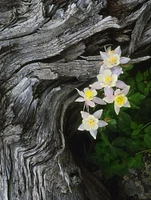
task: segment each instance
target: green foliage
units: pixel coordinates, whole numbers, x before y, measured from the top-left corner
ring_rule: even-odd
[[[145,95],[144,95],[139,92],[138,92],[134,94],[129,97],[129,99],[131,103],[131,107],[134,108],[139,109],[140,107],[139,108],[140,102],[140,101],[144,99],[145,97]]]
[[[104,174],[107,179],[112,177],[116,175],[121,176],[126,174],[130,168],[134,168],[139,169],[143,167],[143,153],[151,151],[151,94],[151,79],[150,81],[151,73],[151,68],[143,72],[138,71],[136,74],[131,74],[132,66],[127,67],[121,77],[121,79],[125,82],[131,87],[128,97],[131,107],[131,109],[121,108],[119,115],[115,115],[113,105],[107,104],[103,114],[104,119],[108,122],[108,126],[100,130],[94,147],[94,153],[87,155],[88,160],[94,163],[100,167]]]

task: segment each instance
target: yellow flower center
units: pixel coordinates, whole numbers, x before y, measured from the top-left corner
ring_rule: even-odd
[[[108,83],[112,82],[111,81],[111,76],[106,76],[105,78],[105,82]]]
[[[89,131],[90,130],[94,130],[98,129],[98,119],[93,116],[94,115],[89,115],[88,117],[82,120],[83,125],[84,123],[85,129]]]
[[[90,126],[94,126],[95,122],[94,119],[89,119],[88,123],[89,123]]]
[[[109,60],[111,64],[116,64],[117,62],[117,58],[115,56],[111,56]]]
[[[115,101],[116,105],[120,107],[124,105],[125,101],[125,96],[121,95],[118,95],[115,99]]]
[[[91,90],[87,90],[85,93],[85,94],[88,100],[89,99],[90,100],[93,96],[93,92]]]

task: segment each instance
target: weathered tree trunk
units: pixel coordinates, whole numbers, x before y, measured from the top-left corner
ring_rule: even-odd
[[[85,200],[107,200],[111,199],[109,193],[105,188],[84,166],[81,160],[82,155],[79,154],[81,135],[77,132],[77,128],[80,122],[79,111],[81,107],[73,102],[77,99],[76,87],[83,87],[95,77],[99,68],[99,60],[100,62],[99,50],[103,50],[103,46],[113,44],[114,46],[121,45],[124,54],[134,58],[133,62],[138,62],[150,58],[149,53],[151,50],[151,0],[83,0],[72,1],[62,0],[1,0],[0,5],[0,120],[0,200]]]

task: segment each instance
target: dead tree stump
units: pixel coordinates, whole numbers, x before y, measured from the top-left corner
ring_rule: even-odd
[[[14,1],[8,0],[1,0],[0,5],[0,154],[0,200],[7,200],[107,200],[111,199],[109,193],[101,183],[75,158],[71,152],[70,143],[72,137],[77,134],[77,128],[80,120],[79,111],[82,108],[74,102],[77,97],[76,87],[82,88],[90,82],[98,72],[100,59],[99,52],[106,45],[113,45],[113,47],[121,45],[123,54],[134,59],[133,62],[139,62],[150,58],[151,44],[151,0],[69,0],[18,0]]]

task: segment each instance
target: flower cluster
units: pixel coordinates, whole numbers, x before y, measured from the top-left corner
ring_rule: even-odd
[[[130,107],[130,105],[127,97],[125,96],[128,94],[130,87],[120,80],[119,79],[120,74],[124,73],[123,72],[122,67],[121,69],[120,64],[124,64],[129,63],[130,59],[126,57],[121,57],[121,49],[119,45],[115,50],[111,50],[111,47],[107,48],[106,52],[100,52],[103,63],[100,68],[99,74],[97,76],[97,81],[82,91],[76,89],[78,93],[81,97],[80,97],[75,101],[78,102],[84,102],[84,108],[88,112],[81,111],[82,123],[78,128],[78,130],[83,131],[85,130],[90,132],[90,133],[95,140],[97,135],[97,130],[99,127],[103,127],[107,125],[108,124],[104,121],[102,120],[98,120],[101,118],[103,110],[101,109],[92,114],[89,113],[89,107],[95,108],[96,104],[104,105],[107,103],[114,103],[114,109],[116,114],[118,115],[121,107]],[[97,90],[102,92],[103,96],[103,98],[102,99],[98,97],[97,98],[98,93]]]

